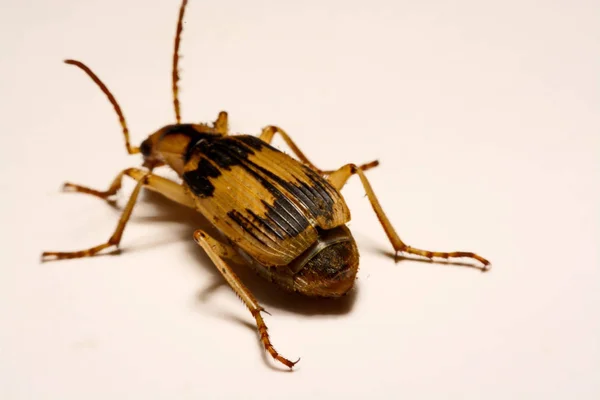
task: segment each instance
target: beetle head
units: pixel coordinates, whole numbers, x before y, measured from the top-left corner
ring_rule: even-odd
[[[213,128],[205,124],[175,124],[166,126],[151,134],[140,146],[140,151],[144,158],[144,167],[153,168],[165,164],[169,166],[181,175],[185,164],[188,160],[191,149],[202,140],[213,138],[220,136]]]

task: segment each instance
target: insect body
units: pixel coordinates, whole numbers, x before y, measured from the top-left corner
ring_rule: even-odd
[[[120,190],[123,176],[132,177],[137,183],[123,211],[115,232],[106,243],[84,250],[72,252],[43,252],[42,260],[92,256],[107,248],[119,246],[123,232],[142,187],[155,191],[174,201],[197,210],[222,232],[227,241],[217,240],[201,230],[194,232],[194,239],[207,253],[225,279],[246,305],[255,319],[262,343],[272,357],[291,368],[295,363],[281,356],[272,345],[261,313],[264,309],[228,265],[230,261],[243,262],[255,269],[259,274],[287,290],[310,296],[337,297],[344,295],[352,288],[358,269],[358,248],[346,224],[350,219],[350,213],[340,191],[350,177],[356,174],[360,178],[371,204],[395,251],[431,258],[450,258],[465,257],[479,260],[485,270],[490,262],[471,252],[434,252],[407,246],[400,238],[383,211],[364,172],[378,165],[377,161],[358,166],[349,163],[334,171],[322,171],[312,164],[283,130],[274,126],[267,126],[258,137],[246,135],[230,135],[228,131],[228,115],[222,111],[213,124],[181,124],[178,96],[178,51],[186,0],[183,0],[179,13],[173,61],[173,89],[176,124],[165,126],[149,136],[139,147],[131,147],[126,121],[120,107],[108,89],[90,69],[79,61],[66,60],[87,73],[108,97],[118,114],[125,138],[126,148],[130,154],[142,153],[145,169],[132,168],[122,171],[105,192],[69,183],[63,187],[67,190],[91,194],[109,200]],[[276,133],[280,135],[299,159],[292,158],[269,145]],[[153,169],[164,166],[171,167],[182,179],[182,184],[154,174]]]
[[[343,294],[352,287],[358,266],[358,255],[353,238],[344,225],[350,218],[350,213],[340,192],[314,170],[272,147],[256,137],[247,135],[229,136],[200,132],[202,126],[176,125],[157,132],[142,144],[142,151],[149,163],[166,161],[184,180],[187,191],[194,200],[194,207],[211,220],[227,238],[254,260],[258,262],[256,267],[289,289],[309,295],[336,296]],[[307,263],[314,263],[318,260],[328,265],[305,269]],[[305,253],[314,255],[312,260],[300,256]],[[178,157],[168,158],[177,153]]]

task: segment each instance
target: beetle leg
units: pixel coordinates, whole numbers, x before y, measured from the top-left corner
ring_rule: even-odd
[[[259,139],[269,144],[270,144],[275,134],[278,132],[285,142],[287,144],[300,160],[302,163],[306,164],[316,171],[320,173],[325,173],[325,172],[316,167],[303,153],[296,145],[289,136],[284,130],[276,126],[271,125],[264,128],[263,129]]]
[[[223,111],[221,111],[218,116],[216,120],[213,123],[213,127],[217,133],[218,133],[222,135],[228,135],[229,130],[228,121],[228,116],[227,112]]]
[[[115,202],[110,200],[110,197],[114,196],[121,189],[122,183],[122,178],[126,170],[119,173],[112,182],[108,189],[105,191],[100,191],[95,189],[80,185],[67,182],[64,183],[62,189],[66,192],[76,192],[89,194],[98,197],[107,201],[111,203]]]
[[[113,234],[106,243],[85,250],[70,252],[46,252],[42,253],[42,261],[66,259],[86,257],[93,256],[103,250],[110,247],[119,247],[124,230],[132,212],[142,186],[162,194],[166,197],[174,201],[189,207],[194,207],[194,201],[187,193],[182,185],[165,178],[150,173],[140,169],[131,168],[126,170],[119,174],[115,180],[118,184],[113,183],[107,192],[100,192],[85,188],[88,191],[82,190],[77,190],[87,193],[98,195],[102,198],[113,189],[117,191],[121,184],[121,176],[126,175],[132,177],[137,183],[123,211],[117,226]]]
[[[471,258],[477,260],[483,264],[483,270],[487,270],[491,262],[476,254],[471,252],[455,251],[457,252],[441,252],[418,249],[407,245],[401,240],[383,210],[369,182],[362,169],[353,164],[347,164],[342,167],[333,173],[328,178],[329,182],[340,191],[351,175],[358,174],[372,207],[391,243],[396,253],[403,252],[428,258],[442,258],[446,259],[453,258]]]
[[[261,342],[264,346],[265,350],[276,360],[291,368],[300,360],[293,362],[283,357],[276,351],[271,343],[267,330],[267,327],[261,315],[261,312],[266,312],[263,308],[230,267],[223,259],[226,258],[231,258],[231,254],[236,252],[231,247],[220,242],[210,236],[201,230],[194,231],[194,238],[199,245],[203,248],[231,287],[244,303],[255,319]]]
[[[63,190],[69,192],[76,192],[89,194],[100,198],[112,203],[111,197],[115,195],[121,189],[123,176],[128,176],[138,181],[147,175],[147,182],[144,186],[152,190],[163,194],[167,197],[174,201],[188,206],[194,208],[193,202],[185,192],[180,184],[165,178],[152,174],[137,168],[130,168],[120,172],[115,178],[109,187],[106,191],[101,191],[84,186],[66,182],[63,186]]]
[[[279,133],[285,142],[290,148],[302,163],[304,163],[317,172],[322,175],[327,175],[336,171],[332,170],[322,170],[315,166],[304,154],[297,146],[287,133],[282,129],[276,126],[270,125],[263,129],[259,139],[269,144],[270,144],[275,134]],[[361,169],[366,170],[377,166],[380,163],[376,160],[360,166]]]
[[[133,191],[121,216],[117,226],[113,234],[106,243],[84,250],[71,252],[46,252],[42,253],[42,261],[65,259],[87,257],[92,256],[105,249],[112,246],[118,247],[122,237],[123,232],[130,217],[134,206],[142,186],[144,184],[144,180],[140,179]]]
[[[376,160],[374,161],[357,167],[353,164],[347,164],[337,170],[333,171],[327,175],[327,179],[336,189],[340,190],[346,183],[349,178],[359,170],[365,171],[377,166],[380,163]]]

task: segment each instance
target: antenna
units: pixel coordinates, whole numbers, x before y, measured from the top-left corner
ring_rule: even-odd
[[[179,90],[178,86],[179,76],[178,66],[179,62],[179,50],[181,39],[181,33],[183,29],[183,19],[186,5],[187,5],[188,0],[183,0],[180,7],[177,26],[174,47],[173,60],[172,79],[173,101],[176,119],[176,123],[179,124],[181,123],[180,107],[180,103],[178,97]]]
[[[140,152],[140,149],[137,147],[131,147],[129,135],[129,131],[127,126],[125,118],[121,109],[115,98],[106,86],[95,74],[91,69],[81,62],[76,60],[68,59],[64,61],[67,65],[68,64],[76,66],[81,69],[97,84],[113,106],[118,116],[120,124],[122,128],[125,139],[126,148],[129,154],[135,154]]]

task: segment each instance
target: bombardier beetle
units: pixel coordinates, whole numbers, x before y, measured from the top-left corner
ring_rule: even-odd
[[[364,172],[378,165],[377,160],[361,165],[347,164],[335,170],[328,171],[317,168],[300,150],[285,131],[275,126],[267,126],[258,137],[247,135],[229,135],[227,112],[221,112],[213,123],[181,123],[178,83],[179,48],[184,14],[187,0],[183,0],[180,7],[176,31],[172,67],[172,88],[176,122],[154,132],[137,147],[131,145],[126,120],[115,98],[101,80],[82,62],[74,60],[64,61],[84,71],[106,95],[116,111],[124,134],[128,154],[142,154],[143,168],[130,168],[119,173],[107,190],[101,191],[70,183],[64,183],[64,190],[85,193],[111,201],[120,189],[123,176],[133,178],[137,183],[123,211],[115,231],[107,242],[85,250],[69,252],[43,252],[42,261],[94,256],[106,248],[118,248],[125,228],[142,187],[159,193],[171,200],[197,210],[224,235],[222,241],[201,230],[194,231],[194,239],[203,248],[227,282],[248,308],[255,320],[262,344],[273,358],[290,368],[296,364],[278,353],[272,345],[262,316],[263,308],[230,267],[229,262],[240,262],[253,268],[258,274],[286,290],[314,297],[340,297],[353,288],[359,265],[359,253],[354,238],[346,225],[350,220],[350,212],[340,191],[352,175],[358,175],[371,205],[397,255],[401,252],[431,259],[470,258],[480,262],[486,271],[490,262],[472,252],[441,252],[424,250],[406,245],[400,238],[385,214]],[[298,158],[293,158],[269,145],[276,134],[280,135]],[[159,167],[169,167],[179,175],[181,183],[157,175],[152,172]]]

